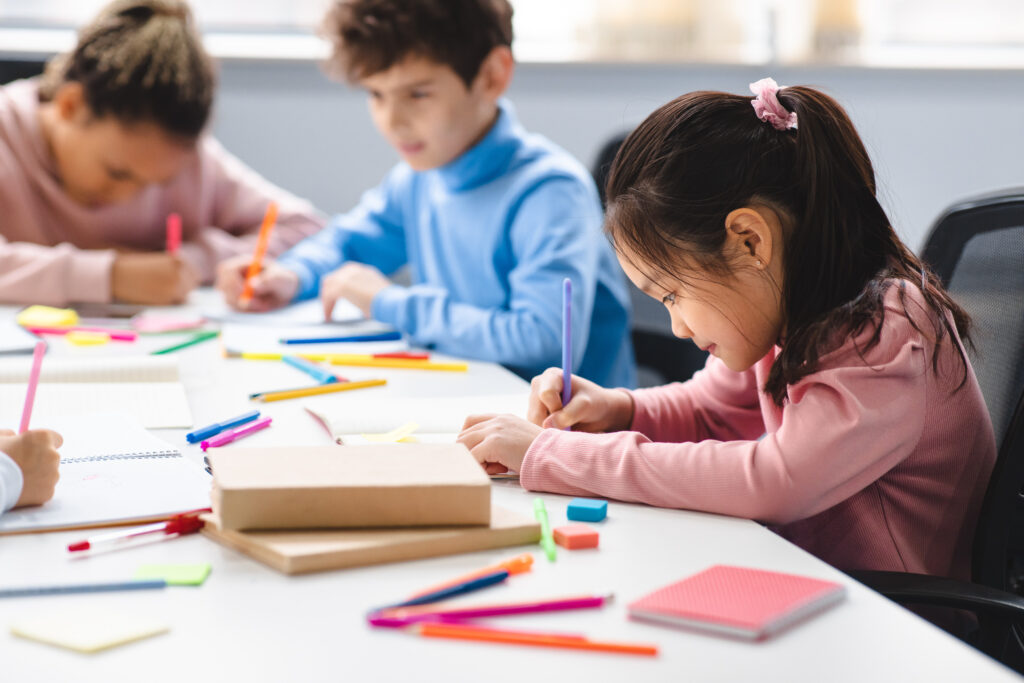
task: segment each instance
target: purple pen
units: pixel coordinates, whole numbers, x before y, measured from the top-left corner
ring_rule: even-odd
[[[208,440],[202,441],[201,447],[204,452],[209,448],[220,447],[256,432],[269,427],[272,421],[272,417],[265,417],[245,426],[224,432]]]
[[[563,375],[562,406],[567,405],[571,399],[571,392],[572,355],[571,314],[572,282],[570,278],[564,278],[563,283],[563,310],[562,343],[562,371]]]

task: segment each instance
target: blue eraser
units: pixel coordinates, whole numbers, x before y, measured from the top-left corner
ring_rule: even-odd
[[[579,521],[597,522],[606,519],[608,502],[603,500],[580,498],[575,498],[569,503],[567,511],[568,520]]]

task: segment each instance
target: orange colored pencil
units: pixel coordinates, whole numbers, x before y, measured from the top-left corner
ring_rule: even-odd
[[[270,234],[277,220],[278,208],[276,203],[272,201],[268,204],[259,233],[253,257],[246,273],[243,291],[240,298],[242,303],[249,303],[253,296],[252,278],[259,274],[262,268],[262,262],[268,246]]]
[[[425,588],[410,596],[410,599],[431,593],[481,577],[498,571],[505,570],[511,575],[522,573],[530,570],[533,562],[533,554],[526,553],[484,568],[465,574],[453,579]]]
[[[607,652],[611,653],[655,656],[659,653],[657,646],[645,644],[637,644],[597,641],[569,636],[534,633],[523,631],[510,631],[439,622],[426,622],[410,626],[411,631],[425,637],[441,638],[560,648]]]

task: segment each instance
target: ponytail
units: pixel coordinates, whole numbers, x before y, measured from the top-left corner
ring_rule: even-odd
[[[48,102],[65,82],[78,82],[83,88],[85,100],[93,115],[100,117],[111,115],[125,123],[151,122],[171,134],[187,139],[195,139],[207,123],[212,106],[215,78],[213,66],[195,29],[188,5],[180,0],[116,0],[104,8],[94,20],[80,31],[77,45],[70,53],[58,56],[48,64],[40,85],[40,99]]]

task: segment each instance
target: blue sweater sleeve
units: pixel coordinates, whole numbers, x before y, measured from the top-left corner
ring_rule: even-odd
[[[379,293],[373,303],[373,317],[406,332],[415,345],[429,346],[453,355],[493,361],[532,372],[561,363],[562,280],[569,276],[573,281],[573,356],[576,366],[582,359],[590,326],[598,272],[601,216],[596,197],[579,179],[555,178],[542,183],[525,194],[509,219],[509,239],[514,265],[509,275],[507,304],[500,308],[483,308],[454,300],[446,290],[430,285],[392,286]]]
[[[324,229],[301,242],[280,257],[279,263],[297,274],[301,283],[295,299],[307,299],[317,295],[323,278],[347,261],[354,261],[370,265],[390,275],[406,263],[407,257],[404,227],[400,197],[407,195],[412,173],[406,165],[400,164],[389,173],[380,185],[364,193],[356,207],[346,213],[334,217]]]

